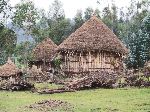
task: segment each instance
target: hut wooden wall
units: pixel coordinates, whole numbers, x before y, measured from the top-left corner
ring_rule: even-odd
[[[116,66],[120,66],[119,65],[121,62],[122,64],[121,55],[113,53],[108,52],[96,51],[93,51],[89,52],[70,52],[62,53],[62,54],[64,61],[62,65],[62,67],[63,71],[70,72],[76,72],[74,73],[85,72],[92,71],[105,70],[114,71]],[[115,65],[114,67],[113,63],[115,63]]]
[[[51,63],[50,62],[36,61],[31,61],[29,62],[29,66],[31,69],[33,65],[37,66],[38,70],[40,68],[43,70],[41,71],[46,71],[50,69],[51,69]]]

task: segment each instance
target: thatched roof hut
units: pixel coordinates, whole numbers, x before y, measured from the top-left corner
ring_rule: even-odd
[[[33,61],[30,61],[29,66],[32,67],[32,65],[36,65],[37,67],[42,69],[42,71],[48,70],[51,66],[51,61],[55,55],[56,53],[57,45],[49,38],[44,39],[41,43],[39,43],[33,50]]]
[[[59,45],[58,50],[62,56],[64,61],[62,69],[67,72],[71,72],[76,73],[90,71],[95,71],[103,69],[112,70],[113,72],[115,68],[117,68],[121,67],[123,62],[122,61],[123,56],[127,54],[128,52],[128,50],[113,32],[99,19],[95,16],[92,16],[89,20],[85,22],[82,26],[73,33],[65,40]]]
[[[110,51],[119,53],[124,54],[128,53],[128,51],[127,49],[114,33],[99,19],[95,16],[93,16],[78,29],[73,33],[59,46],[59,50],[80,50],[78,51],[85,50],[99,50]]]
[[[9,57],[7,63],[0,67],[0,77],[9,77],[13,76],[14,77],[20,75],[21,75],[21,70],[17,68],[15,64],[12,62],[10,58]]]
[[[33,54],[34,60],[38,60],[39,62],[39,60],[46,61],[50,61],[50,60],[54,55],[57,48],[57,45],[49,38],[44,39],[41,43],[39,43],[33,50]]]

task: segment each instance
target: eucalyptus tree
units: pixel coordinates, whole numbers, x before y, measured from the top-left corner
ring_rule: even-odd
[[[35,29],[36,23],[38,19],[39,15],[38,17],[38,10],[35,6],[33,2],[30,0],[21,0],[21,2],[16,5],[15,8],[14,16],[12,18],[13,24],[18,30],[18,28],[23,30],[26,33],[23,35],[33,35],[33,30]],[[27,58],[29,53],[28,52],[29,47],[28,42],[27,43],[24,47],[25,47],[25,53],[24,51],[25,57],[25,62],[24,62],[26,65],[27,66],[28,59]],[[24,36],[24,37],[26,40],[27,41],[28,41],[28,36]]]
[[[56,44],[60,44],[64,39],[66,37],[70,34],[71,30],[71,25],[70,21],[72,20],[66,18],[65,15],[63,7],[63,5],[59,0],[55,0],[50,7],[48,17],[48,25],[49,37],[51,37],[51,38]]]
[[[14,15],[12,18],[12,20],[15,27],[16,25],[16,27],[24,30],[25,32],[25,34],[30,35],[32,35],[32,31],[34,28],[36,24],[37,20],[39,16],[38,15],[38,10],[35,6],[33,2],[30,0],[21,0],[21,2],[15,6],[15,10]]]
[[[128,7],[128,12],[126,14],[126,18],[125,23],[127,26],[123,29],[126,31],[123,36],[123,39],[130,50],[130,54],[128,59],[127,64],[129,67],[138,68],[143,67],[145,62],[148,60],[149,60],[149,52],[150,44],[149,40],[150,40],[148,32],[146,30],[146,24],[143,23],[144,18],[146,17],[149,11],[149,2],[147,0],[143,0],[140,2],[136,2],[135,0],[131,0],[131,4],[129,8]]]
[[[11,12],[11,7],[8,0],[1,0],[0,3],[0,64],[4,64],[6,61],[9,55],[10,58],[14,52],[15,47],[17,42],[17,37],[14,31],[13,30],[8,28],[6,24],[7,19],[11,19],[8,17],[10,17],[12,13]]]
[[[9,0],[0,0],[0,22],[1,24],[4,23],[11,14],[11,10],[12,8],[9,3]]]
[[[10,29],[9,29],[3,25],[1,25],[0,28],[0,64],[4,64],[6,61],[8,56],[11,57],[11,56],[14,52],[15,47],[17,42],[17,37],[14,31]]]
[[[94,14],[94,10],[90,7],[89,7],[85,9],[84,16],[85,21],[89,19],[90,19],[90,17]]]
[[[77,29],[84,23],[83,13],[82,10],[78,10],[74,18],[73,17],[74,23],[73,30],[75,31]]]

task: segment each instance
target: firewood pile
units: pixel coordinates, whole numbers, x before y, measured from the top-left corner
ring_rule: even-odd
[[[124,77],[124,81],[119,83],[119,87],[129,87],[127,86],[134,87],[150,87],[150,77],[149,73],[150,73],[148,70],[148,68],[146,65],[143,70],[139,69],[135,69],[134,71],[134,69],[130,70],[129,69]]]
[[[150,82],[150,61],[149,61],[145,63],[144,70],[144,75]]]
[[[144,79],[146,78],[143,74],[142,76],[136,75],[132,75],[130,76],[129,76],[125,78],[125,82],[126,86],[140,87],[150,87],[150,81]]]
[[[47,73],[42,71],[41,68],[37,68],[37,66],[33,65],[31,69],[29,69],[26,71],[28,75],[25,77],[25,80],[29,82],[31,81],[32,83],[32,81],[39,82],[43,82],[49,79],[48,76],[48,74]]]
[[[13,91],[26,90],[30,90],[35,87],[33,86],[35,85],[22,81],[21,81],[13,83],[9,81],[1,81],[0,84],[0,90],[9,90]]]
[[[78,90],[88,88],[102,87],[105,88],[111,88],[114,86],[112,85],[116,83],[116,82],[121,76],[116,73],[109,73],[105,71],[97,71],[95,72],[91,72],[86,76],[82,78],[76,79],[66,85],[67,87],[71,89]]]
[[[69,112],[73,112],[73,108],[74,108],[71,104],[65,101],[55,100],[43,100],[45,101],[41,101],[36,103],[29,106],[26,106],[25,110],[29,110],[32,111],[30,110],[43,112],[54,111],[58,111]]]
[[[111,74],[107,72],[101,71],[102,72],[98,71],[96,72],[92,72],[88,74],[82,78],[77,78],[73,80],[70,82],[66,83],[64,87],[63,88],[53,89],[47,89],[38,91],[38,93],[43,94],[52,94],[57,93],[72,92],[76,92],[74,91],[84,89],[91,88],[101,87],[104,88],[113,88],[113,84],[115,84],[118,79],[119,78],[120,78],[118,74],[112,73],[114,74]]]

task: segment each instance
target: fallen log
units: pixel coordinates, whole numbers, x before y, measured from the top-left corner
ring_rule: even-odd
[[[58,88],[60,89],[49,89],[38,91],[39,94],[51,94],[58,93],[71,92],[75,92],[75,90],[63,88]]]

